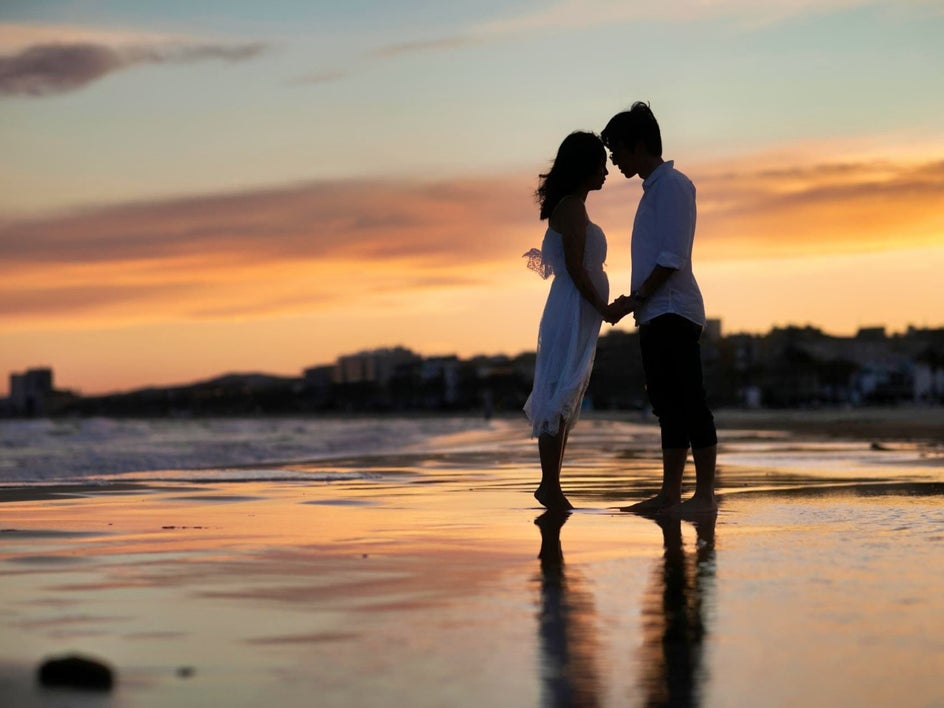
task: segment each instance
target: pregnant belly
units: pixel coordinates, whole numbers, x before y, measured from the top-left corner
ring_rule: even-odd
[[[609,287],[608,278],[604,270],[588,270],[591,281],[599,295],[605,300],[608,300],[609,296]]]

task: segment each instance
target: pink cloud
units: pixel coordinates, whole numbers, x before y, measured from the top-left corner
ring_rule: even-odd
[[[249,59],[263,51],[264,47],[261,43],[221,44],[178,42],[167,44],[120,46],[84,42],[80,43],[55,43],[32,45],[10,55],[0,56],[0,96],[27,96],[36,97],[68,92],[79,89],[112,73],[142,64],[189,63],[214,59],[237,61]]]

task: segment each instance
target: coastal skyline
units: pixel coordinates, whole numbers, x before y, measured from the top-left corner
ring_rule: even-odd
[[[521,254],[540,243],[543,232],[531,194],[563,136],[574,129],[600,130],[610,116],[638,99],[649,101],[664,130],[665,154],[697,184],[699,212],[695,259],[709,317],[722,320],[726,332],[764,333],[774,326],[809,325],[843,336],[872,325],[897,330],[944,326],[944,130],[938,123],[944,109],[944,2],[920,2],[667,2],[654,7],[612,2],[461,2],[442,7],[418,3],[267,3],[170,2],[158,4],[48,1],[4,3],[0,16],[0,371],[47,365],[56,371],[58,385],[88,394],[205,379],[225,371],[253,370],[289,374],[349,352],[403,344],[425,355],[515,353],[533,348],[548,284],[526,271]],[[609,236],[608,270],[614,295],[628,290],[631,219],[641,188],[611,168],[606,187],[587,201],[591,216]]]

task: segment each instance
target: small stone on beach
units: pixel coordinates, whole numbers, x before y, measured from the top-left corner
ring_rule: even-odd
[[[39,669],[38,680],[43,686],[52,687],[63,687],[107,691],[112,688],[114,681],[113,670],[101,660],[75,655],[63,656],[45,660]]]

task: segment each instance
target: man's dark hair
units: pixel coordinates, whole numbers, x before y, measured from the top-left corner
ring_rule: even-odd
[[[612,117],[602,132],[601,137],[608,149],[612,149],[618,143],[631,150],[637,143],[642,142],[647,152],[655,157],[662,157],[662,145],[661,134],[658,123],[648,104],[637,100],[628,111],[622,112]]]

